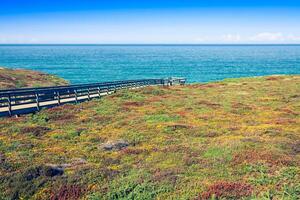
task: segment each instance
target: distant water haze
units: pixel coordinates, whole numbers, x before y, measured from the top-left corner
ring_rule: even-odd
[[[57,75],[68,80],[72,83],[81,83],[148,78],[155,78],[175,76],[188,78],[188,82],[206,82],[220,80],[227,78],[257,76],[279,74],[300,74],[300,46],[296,45],[203,45],[196,46],[152,45],[148,46],[142,45],[65,45],[2,45],[0,48],[0,66],[4,66],[12,68],[22,68],[36,70]]]

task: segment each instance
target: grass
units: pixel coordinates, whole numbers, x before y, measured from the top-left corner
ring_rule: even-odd
[[[75,105],[66,105],[42,111],[36,114],[13,118],[0,118],[0,199],[22,198],[27,199],[175,199],[284,199],[297,200],[300,194],[300,76],[271,76],[267,77],[231,79],[214,83],[167,87],[148,87],[143,89],[122,91],[107,97]],[[121,140],[127,141],[130,146],[117,150],[107,151],[102,148],[103,144]],[[41,170],[50,166],[63,166],[64,173],[49,177]]]

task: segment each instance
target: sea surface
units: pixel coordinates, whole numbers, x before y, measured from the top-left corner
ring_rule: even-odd
[[[0,66],[37,70],[57,75],[66,79],[73,83],[101,82],[105,81],[150,78],[159,78],[175,76],[178,77],[186,77],[189,82],[207,82],[225,79],[225,78],[246,77],[279,74],[300,74],[300,45],[189,45],[99,45],[0,45]]]

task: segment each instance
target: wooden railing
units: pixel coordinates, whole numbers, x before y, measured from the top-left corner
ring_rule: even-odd
[[[0,90],[0,116],[10,116],[31,113],[38,111],[43,108],[47,108],[61,105],[67,103],[76,103],[96,98],[116,92],[118,90],[128,88],[137,88],[145,86],[154,85],[163,85],[184,84],[186,80],[183,78],[168,78],[164,79],[153,79],[131,80],[124,81],[104,82],[100,83],[84,84],[61,86],[50,87],[28,88],[14,89]]]

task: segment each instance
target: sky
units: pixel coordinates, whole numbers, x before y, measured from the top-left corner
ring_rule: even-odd
[[[243,0],[143,0],[47,0],[0,0],[0,44],[300,44],[300,1],[284,0]]]

